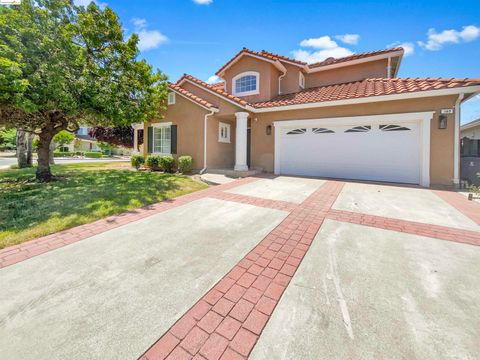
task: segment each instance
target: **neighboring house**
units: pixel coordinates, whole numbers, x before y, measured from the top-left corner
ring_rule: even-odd
[[[101,150],[97,143],[96,139],[88,135],[89,127],[85,126],[80,126],[75,135],[75,139],[69,146],[69,151],[83,151],[81,152],[90,151],[101,151]]]
[[[458,184],[460,165],[459,108],[461,103],[480,91],[480,79],[424,78],[396,78],[404,52],[402,48],[387,49],[309,64],[265,51],[257,52],[244,48],[218,70],[217,74],[223,81],[212,85],[186,74],[175,83],[169,83],[168,107],[163,117],[146,124],[143,148],[145,154],[192,155],[198,170],[233,169],[240,171],[257,169],[278,174],[372,180],[420,184],[424,186]],[[136,131],[143,129],[141,125],[136,127]]]
[[[480,171],[480,119],[475,120],[460,127],[461,148],[461,179],[480,186],[480,179],[477,175]]]

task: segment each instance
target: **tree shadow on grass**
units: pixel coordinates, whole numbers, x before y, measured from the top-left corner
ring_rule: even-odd
[[[110,170],[84,171],[76,169],[62,169],[55,172],[64,179],[44,184],[29,182],[33,174],[26,171],[15,177],[9,175],[0,177],[0,232],[6,231],[16,233],[48,222],[53,227],[65,229],[111,215],[141,207],[178,196],[202,188],[190,178],[176,175],[146,172],[137,172],[126,170]]]

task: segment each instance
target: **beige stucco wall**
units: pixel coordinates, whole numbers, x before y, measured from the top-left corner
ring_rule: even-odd
[[[458,96],[445,96],[443,97],[391,101],[354,105],[350,105],[312,109],[285,111],[270,113],[253,114],[251,148],[252,167],[260,167],[269,172],[274,172],[274,130],[269,137],[265,130],[266,126],[280,120],[313,119],[336,117],[385,114],[430,111],[435,111],[431,126],[430,176],[432,185],[453,185],[454,139],[454,115],[448,115],[447,129],[442,130],[438,129],[438,116],[441,108],[453,108]]]
[[[286,75],[281,79],[280,87],[281,93],[284,94],[293,93],[302,90],[299,84],[299,75],[301,68],[297,66],[281,62],[286,67],[287,71]]]
[[[223,78],[226,82],[226,88],[228,93],[233,94],[232,82],[232,78],[241,73],[248,71],[255,71],[259,73],[260,79],[260,85],[259,89],[260,93],[258,95],[254,95],[242,97],[244,99],[248,102],[256,102],[269,100],[278,94],[278,78],[281,73],[269,62],[258,59],[248,56],[244,56],[225,71]]]
[[[383,78],[387,76],[387,70],[388,60],[386,59],[369,62],[329,70],[312,73],[306,75],[306,87],[308,88],[355,81],[362,80],[368,78]]]
[[[232,118],[231,120],[217,117],[213,117],[208,119],[208,126],[207,141],[208,145],[207,150],[207,167],[210,169],[231,169],[234,167],[235,155],[235,122]],[[219,134],[219,122],[230,124],[230,143],[218,142]]]
[[[186,155],[192,156],[194,163],[194,169],[201,169],[203,166],[203,151],[204,117],[209,111],[201,107],[177,94],[176,97],[176,104],[168,106],[163,118],[151,122],[153,123],[170,122],[174,125],[177,125],[177,153],[175,157]],[[148,140],[147,130],[145,132],[144,137],[145,145],[145,152],[148,148],[146,144]]]
[[[168,106],[163,118],[153,121],[148,124],[167,122],[177,126],[177,154],[173,157],[178,157],[184,155],[191,155],[194,161],[194,168],[198,170],[203,168],[204,162],[204,123],[205,115],[211,112],[201,107],[177,94],[176,97],[176,104]],[[230,120],[226,117],[209,116],[207,130],[207,166],[210,168],[233,168],[235,156],[235,123],[233,115]],[[231,143],[222,143],[218,141],[218,134],[219,122],[230,124],[231,133],[230,137]],[[148,141],[147,131],[145,133],[145,141]]]

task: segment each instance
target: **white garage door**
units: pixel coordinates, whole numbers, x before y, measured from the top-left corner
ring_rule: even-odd
[[[291,125],[287,126],[280,126],[276,134],[281,137],[275,154],[279,157],[276,172],[283,174],[383,181],[419,184],[420,180],[421,143],[419,122],[400,122],[370,123],[366,122],[360,125],[332,125],[328,126],[319,121],[318,124],[306,126]]]

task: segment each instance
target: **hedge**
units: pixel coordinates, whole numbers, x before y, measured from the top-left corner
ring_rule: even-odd
[[[100,152],[85,152],[84,155],[85,157],[90,158],[100,158],[102,157],[102,153]]]

